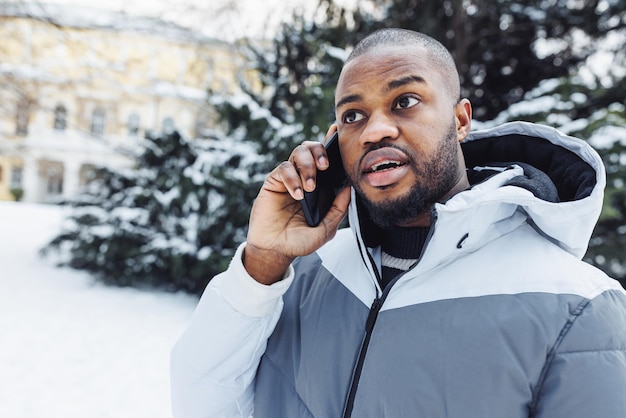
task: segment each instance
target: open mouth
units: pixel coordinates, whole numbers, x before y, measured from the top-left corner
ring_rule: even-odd
[[[361,169],[364,174],[377,173],[388,170],[392,170],[407,165],[409,162],[409,158],[402,150],[388,146],[372,150],[366,154],[361,162]]]
[[[379,189],[383,188],[387,188],[402,182],[409,170],[410,164],[410,159],[405,152],[397,148],[386,146],[388,147],[379,148],[371,151],[366,154],[361,163],[362,177],[363,182],[368,185]]]
[[[388,170],[391,170],[402,166],[407,164],[397,161],[387,160],[385,161],[381,161],[373,165],[368,169],[364,172],[367,173],[373,173],[380,172]]]

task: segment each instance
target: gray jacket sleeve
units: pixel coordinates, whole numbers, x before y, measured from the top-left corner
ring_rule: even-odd
[[[548,355],[548,361],[536,393],[530,416],[537,418],[587,418],[591,417],[608,418],[626,417],[626,308],[626,293],[618,290],[609,290],[590,300],[586,300],[577,306],[572,306],[570,319],[564,327],[554,348]]]

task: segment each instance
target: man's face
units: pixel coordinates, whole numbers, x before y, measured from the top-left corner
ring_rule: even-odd
[[[340,141],[340,147],[346,171],[356,191],[363,199],[373,220],[381,226],[400,225],[412,225],[419,215],[428,211],[431,205],[448,197],[466,187],[465,169],[459,143],[467,134],[471,112],[468,101],[456,105],[444,78],[422,48],[404,46],[379,48],[353,59],[344,67],[336,89],[336,115]]]

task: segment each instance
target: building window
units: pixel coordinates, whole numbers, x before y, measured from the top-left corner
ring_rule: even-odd
[[[21,188],[22,186],[22,175],[23,171],[22,167],[18,166],[11,167],[10,189]]]
[[[63,172],[56,167],[49,167],[47,170],[46,191],[49,196],[53,196],[60,195],[63,190]]]
[[[162,129],[163,133],[167,135],[172,134],[175,130],[175,124],[173,118],[169,117],[167,117],[163,119],[162,125]]]
[[[131,136],[138,136],[140,128],[140,117],[137,113],[133,113],[129,115],[128,122],[127,127],[128,125],[128,135]]]
[[[54,130],[65,130],[67,127],[67,109],[62,105],[57,105],[54,110]]]
[[[79,173],[79,184],[82,188],[87,185],[96,179],[97,175],[97,171],[96,167],[90,164],[85,164],[81,166]]]
[[[23,136],[28,136],[29,114],[29,104],[26,99],[18,100],[16,111],[16,135]]]
[[[99,136],[103,135],[105,131],[106,119],[106,114],[105,110],[100,107],[98,107],[93,110],[92,114],[91,129],[91,133],[94,135]]]

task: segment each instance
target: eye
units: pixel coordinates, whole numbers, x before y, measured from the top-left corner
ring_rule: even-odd
[[[363,119],[364,117],[365,116],[361,113],[356,111],[348,111],[344,114],[343,118],[343,122],[347,124],[349,124],[357,122]]]
[[[420,103],[420,100],[412,96],[403,96],[398,99],[394,106],[394,109],[407,109],[412,107]]]

